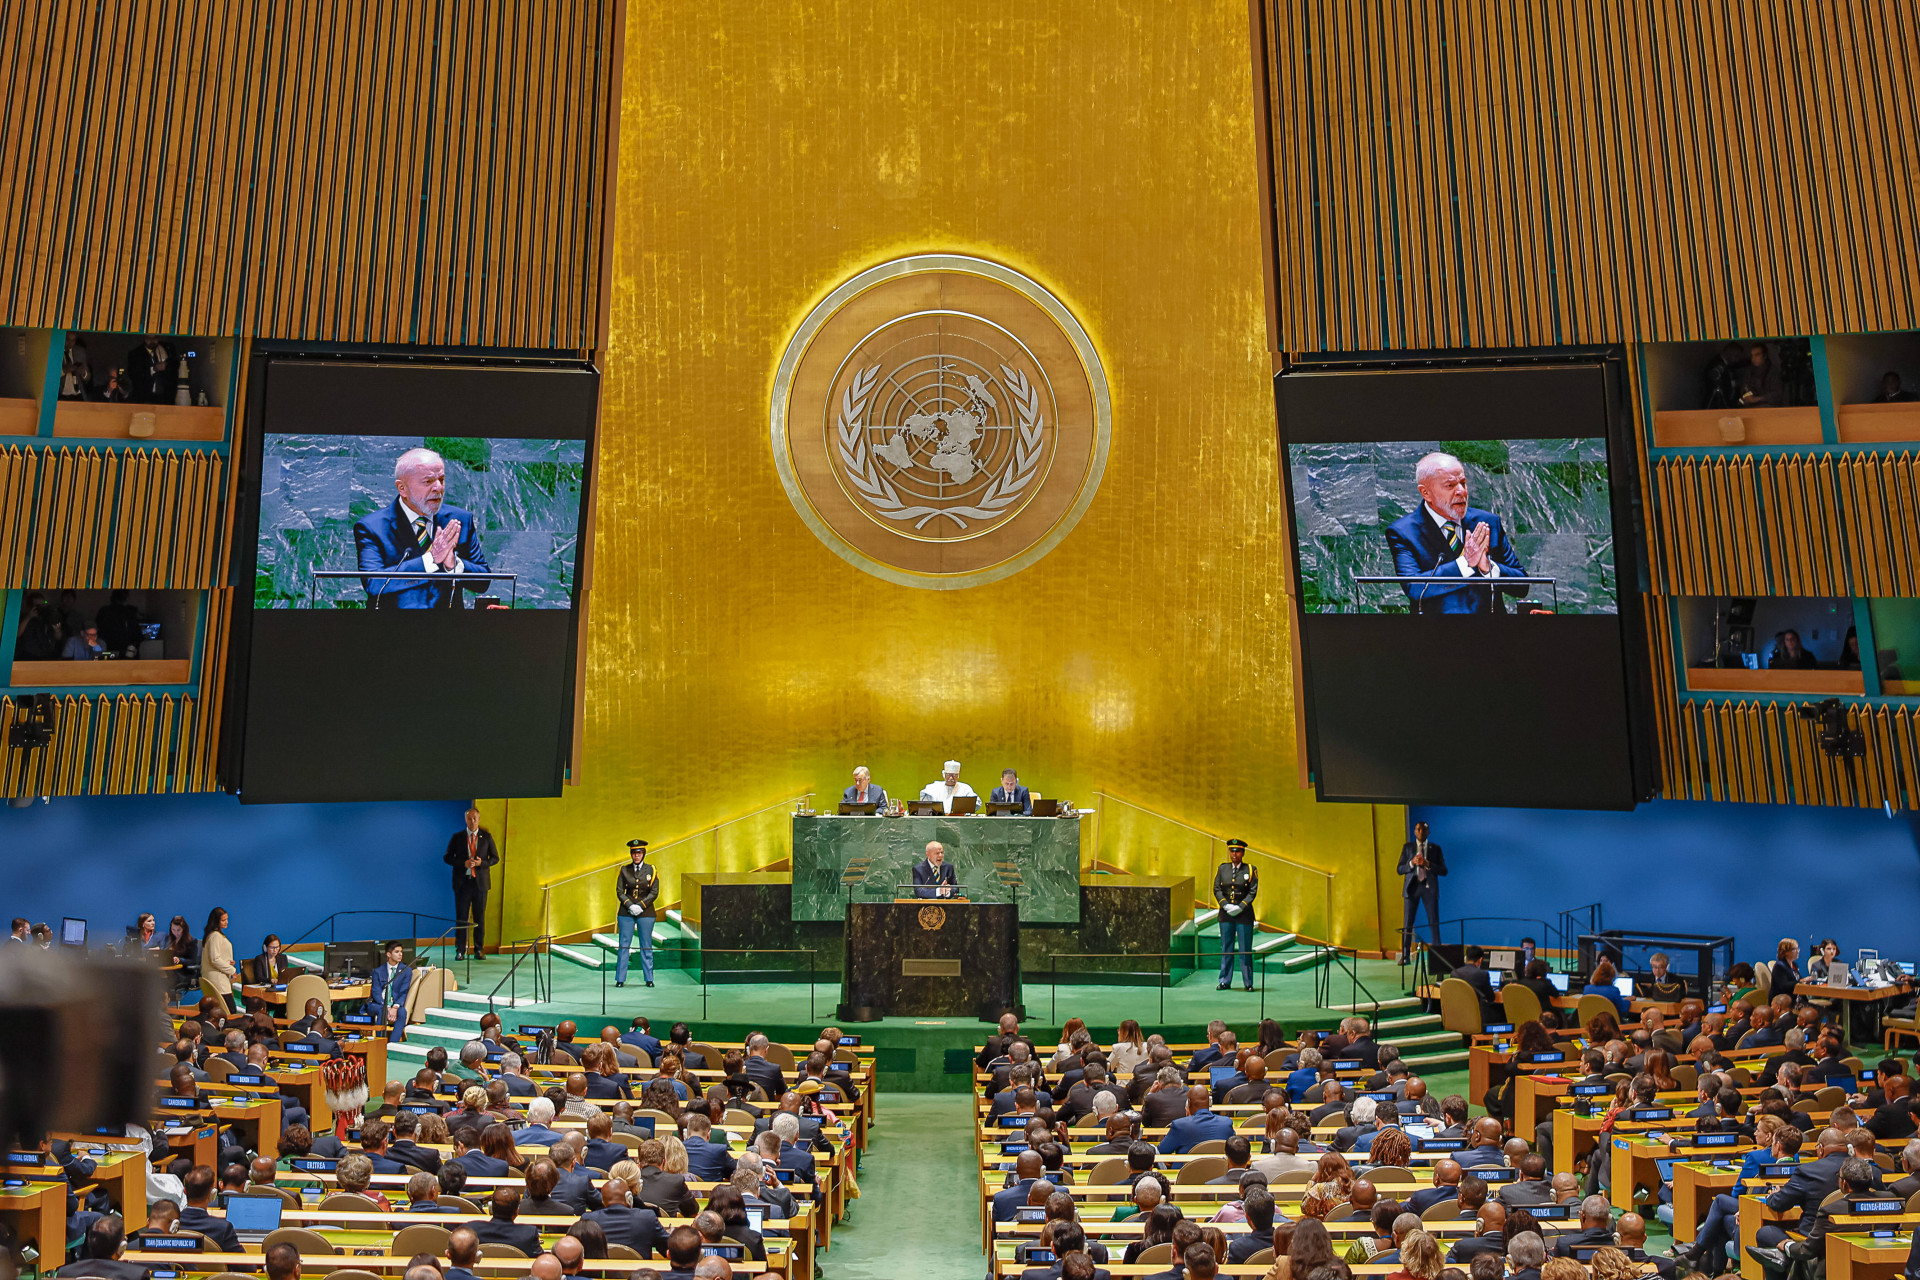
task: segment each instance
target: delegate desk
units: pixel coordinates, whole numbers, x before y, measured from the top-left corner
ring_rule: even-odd
[[[1838,1001],[1846,1010],[1846,1031],[1850,1043],[1864,1044],[1879,1040],[1879,1021],[1885,1005],[1895,1000],[1901,1000],[1911,995],[1914,989],[1912,981],[1904,981],[1891,986],[1875,988],[1829,986],[1823,983],[1802,981],[1796,984],[1794,991],[1796,996],[1817,1000]]]
[[[1902,1275],[1912,1246],[1912,1235],[1906,1233],[1884,1236],[1855,1232],[1833,1232],[1826,1237],[1826,1280],[1891,1280]]]
[[[0,1187],[0,1220],[12,1228],[16,1247],[32,1243],[46,1260],[65,1258],[68,1183],[64,1181],[28,1181],[19,1186]]]

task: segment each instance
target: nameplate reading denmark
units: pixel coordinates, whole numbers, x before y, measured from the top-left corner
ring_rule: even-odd
[[[962,975],[961,961],[957,959],[903,959],[902,964],[902,977],[958,977]]]

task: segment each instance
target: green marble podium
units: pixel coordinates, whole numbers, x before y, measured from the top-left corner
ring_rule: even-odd
[[[967,817],[855,817],[795,815],[792,819],[792,909],[794,922],[843,922],[849,901],[887,901],[911,895],[912,868],[923,859],[927,842],[940,840],[970,901],[1015,903],[1020,924],[1077,924],[1080,917],[1080,820],[1076,818]]]

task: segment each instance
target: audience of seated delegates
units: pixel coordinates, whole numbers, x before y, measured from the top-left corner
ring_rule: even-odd
[[[1027,1267],[1028,1280],[1093,1269],[1102,1261],[1076,1226],[1067,1126],[1096,1129],[1088,1154],[1125,1157],[1128,1195],[1111,1217],[1142,1224],[1123,1261],[1160,1242],[1173,1246],[1178,1276],[1183,1247],[1198,1243],[1158,1159],[1190,1152],[1210,1117],[1223,1121],[1226,1173],[1207,1183],[1241,1186],[1243,1195],[1218,1207],[1215,1221],[1247,1222],[1252,1230],[1212,1256],[1236,1263],[1269,1244],[1287,1257],[1268,1280],[1344,1271],[1316,1223],[1336,1209],[1371,1221],[1372,1233],[1354,1242],[1346,1261],[1395,1264],[1395,1277],[1440,1280],[1443,1264],[1466,1265],[1482,1280],[1509,1274],[1549,1280],[1624,1280],[1656,1271],[1670,1278],[1678,1262],[1714,1274],[1728,1267],[1738,1194],[1714,1199],[1696,1244],[1659,1259],[1645,1255],[1646,1219],[1638,1212],[1615,1216],[1605,1193],[1611,1161],[1591,1160],[1584,1176],[1550,1171],[1549,1122],[1527,1137],[1508,1135],[1499,1114],[1472,1119],[1465,1098],[1433,1099],[1361,1019],[1345,1020],[1335,1033],[1289,1045],[1263,1028],[1260,1050],[1243,1050],[1223,1023],[1210,1024],[1206,1045],[1182,1067],[1159,1036],[1128,1035],[1130,1073],[1106,1073],[1106,1058],[1078,1020],[1069,1023],[1054,1054],[1038,1051],[1010,1017],[976,1056],[989,1141],[1027,1140],[987,1208],[994,1224],[1013,1222],[1023,1207],[1047,1204],[1044,1240],[1069,1244],[1050,1267]],[[1820,1209],[1827,1193],[1912,1195],[1920,1191],[1920,1147],[1911,1079],[1901,1058],[1880,1061],[1874,1082],[1828,1114],[1825,1131],[1814,1131],[1806,1108],[1827,1079],[1853,1075],[1843,1029],[1823,1008],[1785,995],[1763,1006],[1736,1004],[1724,1017],[1684,998],[1676,1021],[1654,1008],[1635,1016],[1622,1000],[1590,1022],[1575,1078],[1591,1084],[1621,1078],[1606,1123],[1633,1106],[1670,1105],[1703,1133],[1735,1132],[1760,1144],[1743,1162],[1740,1189],[1766,1165],[1794,1162],[1807,1132],[1818,1132],[1821,1152],[1769,1196],[1775,1213],[1798,1213],[1796,1238],[1770,1225],[1752,1254],[1774,1280],[1797,1262],[1819,1263],[1828,1229],[1846,1201]],[[1416,1115],[1434,1120],[1437,1137],[1466,1138],[1467,1149],[1431,1163],[1431,1184],[1411,1189],[1404,1204],[1383,1197],[1365,1175],[1371,1168],[1408,1164],[1415,1144],[1397,1122]],[[1445,1251],[1421,1227],[1422,1215],[1450,1201],[1453,1215],[1474,1222],[1474,1233]],[[1268,1181],[1297,1171],[1310,1173],[1296,1222],[1276,1214]],[[1395,1096],[1354,1100],[1329,1065],[1335,1061],[1379,1067],[1361,1089]],[[1877,1141],[1908,1138],[1899,1181],[1886,1185],[1873,1161]],[[1758,1094],[1743,1094],[1728,1050],[1779,1046],[1764,1064],[1747,1059]],[[1230,1103],[1262,1107],[1262,1133],[1251,1138],[1212,1108]],[[1529,1208],[1577,1203],[1578,1222],[1540,1225]],[[1556,1048],[1550,1029],[1529,1023],[1515,1033],[1528,1052]],[[1513,1169],[1492,1199],[1475,1168]],[[1698,1074],[1696,1084],[1682,1090],[1673,1070],[1684,1055]],[[1280,1088],[1241,1091],[1236,1076],[1254,1084],[1271,1074]],[[1656,1199],[1661,1221],[1672,1223],[1670,1187]],[[1592,976],[1614,994],[1610,965]],[[1333,1126],[1329,1152],[1310,1135]],[[1139,1138],[1153,1127],[1168,1131],[1157,1144]],[[1024,1130],[1001,1125],[1006,1117],[1028,1119]],[[1342,1152],[1368,1160],[1355,1169]]]
[[[810,1188],[818,1182],[814,1149],[831,1150],[823,1105],[859,1098],[851,1078],[827,1072],[840,1033],[831,1027],[815,1045],[795,1082],[766,1113],[744,1100],[762,1082],[743,1077],[740,1091],[721,1086],[682,1113],[672,1085],[681,1060],[671,1047],[653,1098],[679,1120],[685,1133],[651,1134],[633,1124],[634,1106],[623,1091],[610,1114],[584,1099],[585,1073],[569,1073],[564,1090],[517,1092],[507,1080],[528,1080],[520,1054],[503,1054],[497,1078],[487,1079],[486,1040],[464,1045],[456,1067],[437,1049],[410,1085],[397,1081],[362,1119],[355,1148],[330,1133],[316,1137],[290,1096],[277,1159],[245,1152],[227,1127],[220,1132],[221,1173],[177,1156],[151,1178],[147,1233],[199,1232],[219,1251],[239,1252],[238,1237],[222,1217],[209,1211],[217,1194],[245,1194],[250,1187],[297,1188],[310,1183],[291,1167],[309,1154],[332,1159],[338,1192],[364,1197],[370,1210],[399,1213],[481,1212],[462,1192],[468,1177],[522,1174],[527,1189],[499,1188],[484,1200],[486,1216],[450,1234],[447,1269],[423,1254],[404,1273],[406,1280],[469,1276],[484,1243],[510,1244],[530,1254],[532,1276],[577,1274],[584,1257],[605,1258],[609,1241],[667,1261],[667,1274],[723,1280],[735,1273],[724,1258],[701,1256],[704,1246],[740,1246],[744,1262],[766,1261],[766,1234],[784,1234],[801,1205],[776,1168]],[[260,1074],[271,1089],[272,1015],[232,1013],[211,999],[177,1029],[168,1086],[174,1096],[194,1098],[213,1057]],[[70,1235],[80,1243],[77,1260],[61,1274],[123,1280],[146,1275],[146,1268],[118,1260],[125,1250],[124,1227],[97,1191],[90,1210],[69,1195]],[[756,1117],[756,1132],[737,1156],[712,1137],[714,1122],[734,1108]],[[577,1219],[551,1254],[541,1254],[538,1229],[515,1221],[522,1214]],[[610,1027],[581,1056],[592,1072],[620,1064],[622,1038]],[[312,1001],[294,1026],[299,1048],[333,1036],[319,1003]],[[65,1175],[84,1181],[96,1166],[61,1143],[43,1143]],[[265,1256],[269,1276],[299,1280],[298,1251],[280,1245]],[[409,1175],[402,1205],[372,1184],[375,1175]],[[552,1129],[556,1104],[588,1118],[584,1128]],[[405,1109],[426,1100],[436,1107],[455,1088],[459,1104],[445,1115]],[[754,1036],[742,1058],[767,1062],[768,1040]],[[715,1182],[702,1209],[688,1178]],[[640,1139],[632,1159],[616,1132]],[[508,1046],[496,1018],[482,1028]],[[676,1023],[673,1041],[684,1047],[691,1031]],[[530,1159],[518,1148],[546,1146],[548,1155]],[[693,1218],[669,1233],[660,1218]],[[748,1206],[762,1214],[762,1231],[751,1229]],[[643,1017],[628,1034],[651,1039]],[[447,1142],[455,1153],[445,1160],[432,1146]],[[524,1122],[512,1105],[528,1097]],[[643,1266],[635,1276],[664,1274]]]

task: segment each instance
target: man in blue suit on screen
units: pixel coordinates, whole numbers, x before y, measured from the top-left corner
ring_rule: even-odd
[[[1401,584],[1418,612],[1470,614],[1502,612],[1495,593],[1525,596],[1527,586],[1497,587],[1488,585],[1488,579],[1528,575],[1497,515],[1469,506],[1467,477],[1462,463],[1450,454],[1432,452],[1416,463],[1416,483],[1422,502],[1415,511],[1388,526],[1386,540],[1399,576],[1424,579]]]
[[[393,503],[355,523],[354,530],[359,569],[364,572],[381,570],[446,575],[446,582],[416,578],[363,578],[363,584],[374,606],[406,608],[448,607],[461,587],[478,590],[488,585],[484,578],[459,583],[456,575],[489,570],[473,514],[445,503],[445,463],[439,453],[420,447],[404,452],[396,462],[394,480],[398,495]]]

